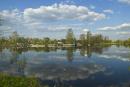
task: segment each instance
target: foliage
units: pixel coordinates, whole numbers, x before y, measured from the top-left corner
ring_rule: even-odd
[[[109,39],[110,38],[104,36],[100,34],[92,35],[90,31],[86,32],[86,34],[81,34],[79,39],[76,39],[72,29],[69,29],[67,32],[66,38],[64,39],[56,40],[58,39],[51,39],[48,37],[42,39],[38,38],[29,38],[21,37],[17,32],[13,32],[11,36],[9,37],[1,37],[0,40],[0,46],[3,47],[15,47],[24,48],[31,47],[31,45],[40,45],[44,47],[53,46],[58,47],[56,46],[61,46],[66,45],[67,47],[67,44],[71,46],[76,46],[78,47],[83,46],[81,47],[88,46],[102,46],[107,45],[111,44],[110,45],[114,44],[119,45],[130,45],[130,39],[126,40],[119,40],[113,41]]]
[[[105,37],[100,34],[94,35],[90,34],[92,33],[88,31],[86,34],[81,34],[80,36],[80,40],[77,42],[79,43],[83,46],[99,46],[103,45],[107,43],[107,44],[111,44],[112,42],[112,41],[108,39],[110,38]]]
[[[0,87],[40,87],[40,86],[37,79],[33,78],[28,78],[16,76],[14,77],[15,76],[11,76],[4,74],[0,73]]]
[[[74,44],[75,42],[75,38],[73,32],[73,30],[72,29],[68,29],[66,37],[66,44]]]

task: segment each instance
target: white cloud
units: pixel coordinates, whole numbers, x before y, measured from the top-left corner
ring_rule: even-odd
[[[30,21],[51,21],[56,20],[54,21],[59,20],[71,20],[86,21],[95,21],[100,20],[106,18],[105,14],[101,13],[98,13],[90,10],[86,7],[82,6],[71,5],[59,4],[54,4],[50,6],[42,6],[39,8],[34,9],[32,8],[28,8],[24,10],[24,15],[25,19],[28,19]]]
[[[0,25],[0,29],[4,27],[10,27],[8,28],[12,31],[10,32],[16,31],[20,34],[27,36],[35,36],[39,35],[39,33],[51,31],[61,31],[66,29],[71,28],[77,29],[78,28],[81,29],[82,27],[81,25],[80,28],[79,28],[78,24],[74,25],[73,26],[73,22],[79,23],[80,24],[86,22],[91,23],[95,21],[96,21],[107,18],[106,17],[106,15],[102,13],[98,13],[87,8],[88,7],[82,6],[71,5],[63,4],[52,4],[54,5],[46,6],[39,6],[41,7],[34,9],[36,8],[27,8],[22,11],[18,10],[19,9],[10,10],[6,10],[0,11],[0,14],[4,20],[5,23],[1,26]],[[71,25],[70,23],[71,21]]]
[[[130,23],[124,23],[119,25],[113,26],[109,26],[101,28],[97,29],[101,31],[106,31],[119,30],[129,30],[130,28]]]
[[[2,26],[0,26],[0,31],[1,29],[4,33],[4,31],[8,31],[8,33],[10,33],[17,30],[20,31],[21,31],[21,28],[23,28],[23,22],[24,22],[22,18],[22,13],[17,9],[15,9],[11,11],[7,10],[4,10],[0,12],[0,14],[3,20],[2,22]]]
[[[130,0],[117,0],[122,3],[129,4],[130,6]]]
[[[130,35],[130,32],[126,32],[122,31],[124,32],[115,32],[119,35]]]
[[[90,30],[88,29],[83,29],[83,32],[88,32]]]
[[[103,10],[104,13],[108,13],[113,14],[114,13],[113,10],[109,9]]]
[[[11,11],[7,10],[2,10],[4,11],[0,12],[0,16],[1,15],[4,22],[6,22],[6,24],[9,23],[10,24],[14,23],[14,24],[19,21],[19,22],[22,21],[22,16],[21,12],[17,9],[15,9]]]
[[[121,40],[126,39],[130,37],[130,33],[127,32],[130,32],[130,23],[122,23],[124,24],[120,24],[115,26],[110,26],[102,27],[97,29],[99,33],[100,32],[102,35],[109,36],[109,38],[114,39],[123,39]]]

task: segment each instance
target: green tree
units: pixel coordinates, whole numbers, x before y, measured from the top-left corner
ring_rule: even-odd
[[[2,24],[2,17],[0,15],[0,27]],[[2,33],[3,33],[1,29],[0,30],[0,38],[1,40]]]
[[[17,32],[13,32],[11,36],[10,37],[10,42],[11,46],[16,47],[29,47],[29,43],[30,44],[28,40],[29,39],[23,38],[25,37],[20,37],[18,33]]]
[[[15,31],[15,33],[14,31],[10,37],[10,45],[11,43],[13,47],[14,45],[16,48],[19,37],[18,33]]]
[[[74,44],[75,42],[75,38],[73,32],[73,30],[72,29],[68,29],[66,37],[66,44]]]
[[[90,31],[88,31],[87,34],[86,40],[88,45],[92,44],[91,43],[91,39],[93,39],[91,37],[92,35]]]
[[[48,46],[50,42],[50,38],[46,37],[45,39],[44,37],[44,43],[45,47],[49,47]]]
[[[83,46],[85,46],[86,42],[85,34],[81,34],[80,37],[80,44]]]
[[[2,24],[3,19],[2,18],[0,14],[0,27]]]

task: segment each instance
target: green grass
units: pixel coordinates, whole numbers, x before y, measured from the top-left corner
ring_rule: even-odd
[[[6,74],[0,73],[0,87],[41,87],[37,79],[32,77],[29,78],[17,76],[11,76]]]

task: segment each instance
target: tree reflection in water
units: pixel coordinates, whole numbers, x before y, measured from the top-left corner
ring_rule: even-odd
[[[7,71],[5,70],[2,72],[6,72],[12,75],[19,75],[24,76],[24,70],[26,66],[26,57],[23,56],[21,59],[20,56],[22,53],[22,52],[26,51],[22,49],[13,48],[11,49],[7,50],[9,49],[4,49],[2,50],[0,60],[2,58],[6,58],[2,60],[6,61],[5,64],[7,63],[7,65],[5,69],[6,69],[7,67]],[[7,61],[6,59],[7,57]],[[4,54],[6,55],[3,55]]]
[[[58,53],[61,58],[61,59],[56,58],[58,57],[56,53],[59,49],[60,48],[29,48],[25,49],[17,48],[7,48],[1,49],[0,55],[0,62],[5,62],[0,64],[0,71],[8,73],[12,75],[29,76],[34,76],[40,79],[45,83],[44,81],[48,80],[49,81],[54,81],[51,83],[55,83],[51,87],[55,86],[56,87],[68,87],[72,84],[68,84],[66,81],[76,80],[79,79],[83,79],[87,78],[91,75],[96,74],[94,73],[100,72],[106,70],[104,69],[106,68],[101,65],[93,63],[89,63],[85,62],[76,64],[77,63],[68,63],[63,59],[64,60],[60,60],[65,57],[68,61],[69,62],[73,62],[75,53],[78,49],[81,56],[84,56],[91,57],[92,53],[97,53],[101,54],[103,50],[103,47],[87,47],[77,48],[70,47],[66,48],[61,48],[60,50],[64,52],[65,50],[65,55],[63,55],[61,56],[60,53]],[[56,54],[53,55],[52,56],[51,52],[53,52]],[[3,59],[7,56],[9,58],[5,59]],[[44,54],[48,53],[47,54],[47,55]],[[7,55],[2,55],[5,54]],[[39,54],[40,53],[42,54]],[[9,54],[11,55],[8,55]],[[54,60],[51,60],[52,59]]]
[[[72,62],[73,60],[73,54],[74,48],[66,48],[67,51],[66,56],[69,62]]]
[[[83,56],[91,57],[91,53],[92,53],[91,47],[82,47],[80,50],[80,54]]]

